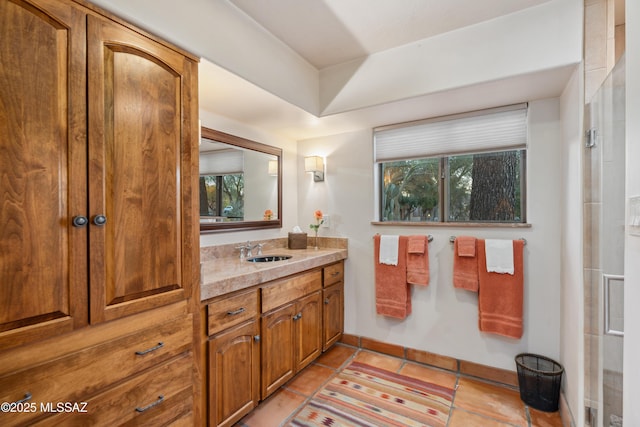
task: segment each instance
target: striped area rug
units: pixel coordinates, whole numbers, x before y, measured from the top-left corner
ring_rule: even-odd
[[[445,427],[447,423],[453,397],[454,390],[357,362],[352,362],[317,393],[301,410],[290,423],[289,426],[308,427],[368,426],[366,427],[397,426]]]

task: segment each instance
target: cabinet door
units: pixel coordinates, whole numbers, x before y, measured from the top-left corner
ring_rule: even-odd
[[[300,371],[319,356],[322,350],[322,292],[319,290],[311,294],[298,300],[296,305],[297,313],[294,317],[295,321],[295,354],[296,372]]]
[[[342,337],[344,326],[344,299],[343,292],[344,286],[342,282],[323,289],[323,352],[328,349]]]
[[[195,68],[183,55],[111,21],[88,16],[89,164],[89,208],[92,222],[102,219],[105,225],[92,225],[90,229],[91,323],[101,322],[180,300],[189,295],[192,266],[183,265],[183,252],[191,254],[194,239],[191,230],[193,204],[190,200],[193,182],[189,175],[180,175],[191,170],[195,135],[189,125],[191,87]]]
[[[294,317],[297,313],[295,305],[291,303],[262,316],[262,399],[264,399],[293,376],[295,371],[293,337],[294,339]]]
[[[260,398],[260,356],[259,329],[257,321],[253,320],[225,331],[213,338],[209,343],[210,353],[209,361],[210,383],[209,388],[211,426],[231,426],[257,405]]]
[[[86,78],[84,14],[77,10],[68,2],[42,0],[37,2],[23,1],[0,1],[0,59],[0,222],[0,348],[7,348],[44,337],[63,333],[87,323],[86,296],[87,270],[87,227],[72,227],[72,217],[86,215],[86,115],[85,92]]]

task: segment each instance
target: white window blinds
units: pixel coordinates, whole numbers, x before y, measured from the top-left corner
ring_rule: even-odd
[[[200,175],[215,175],[238,174],[243,172],[244,160],[243,151],[234,149],[228,150],[220,150],[205,152],[200,155]]]
[[[527,104],[520,104],[512,106],[423,120],[409,123],[374,128],[374,154],[376,162],[444,156],[462,153],[473,153],[510,150],[526,148],[527,132]]]

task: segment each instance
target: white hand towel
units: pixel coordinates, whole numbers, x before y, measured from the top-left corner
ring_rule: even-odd
[[[513,247],[513,240],[485,239],[486,263],[487,272],[494,272],[504,274],[514,274]]]
[[[384,264],[398,266],[398,258],[399,236],[395,235],[381,235],[380,240],[379,263]]]

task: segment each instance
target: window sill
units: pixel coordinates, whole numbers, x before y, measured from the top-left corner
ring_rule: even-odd
[[[527,223],[482,223],[460,222],[413,222],[391,221],[371,221],[371,225],[382,226],[394,226],[425,227],[429,228],[433,227],[437,228],[441,227],[450,228],[454,227],[471,228],[531,228],[533,224]]]

